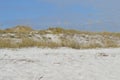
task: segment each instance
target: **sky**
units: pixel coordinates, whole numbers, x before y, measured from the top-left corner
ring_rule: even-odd
[[[107,31],[116,32],[120,32],[120,4],[119,6],[120,0],[0,0],[0,28],[4,29],[7,28],[13,27],[17,25],[25,25],[33,27],[35,29],[45,29],[49,27],[61,27],[65,28],[82,30],[87,31]]]

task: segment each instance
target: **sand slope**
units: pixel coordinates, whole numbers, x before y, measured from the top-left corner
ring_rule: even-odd
[[[82,50],[78,50],[66,48],[53,49],[49,49],[45,48],[46,49],[38,48],[25,48],[23,49],[0,49],[0,80],[120,80],[120,48],[102,49],[96,49]]]

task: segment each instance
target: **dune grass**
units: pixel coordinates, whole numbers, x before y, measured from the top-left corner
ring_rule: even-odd
[[[70,29],[64,29],[60,27],[52,28],[53,27],[46,29],[48,30],[34,30],[31,28],[27,26],[17,26],[15,27],[3,30],[0,30],[0,34],[13,33],[17,36],[18,39],[21,39],[21,42],[15,42],[10,39],[15,38],[17,37],[13,36],[9,36],[11,37],[9,39],[5,38],[0,38],[0,48],[16,48],[31,47],[48,47],[52,48],[63,47],[68,47],[77,49],[86,48],[84,49],[89,48],[100,48],[115,47],[120,47],[117,43],[109,38],[110,37],[116,37],[120,39],[120,33],[104,32],[87,32]],[[32,37],[32,36],[33,35],[36,34],[31,32],[37,32],[37,34],[43,35],[48,34],[62,34],[69,35],[73,34],[72,35],[76,34],[81,35],[81,34],[88,35],[100,35],[104,37],[104,40],[101,42],[105,45],[102,45],[98,43],[92,42],[93,43],[89,43],[83,44],[85,43],[79,43],[72,39],[70,40],[64,37],[61,41],[61,42],[56,43],[58,42],[48,41],[44,40],[36,41],[28,37]],[[29,34],[32,33],[32,35],[31,35]]]
[[[32,39],[24,38],[23,37],[22,42],[16,43],[18,42],[15,43],[14,41],[14,44],[11,40],[7,39],[0,39],[0,48],[17,48],[32,47],[45,47],[54,48],[63,47],[67,47],[77,49],[81,49],[96,48],[102,48],[105,47],[103,48],[115,47],[119,47],[116,43],[110,40],[106,40],[104,41],[105,45],[103,46],[97,43],[83,44],[77,43],[76,41],[72,40],[63,40],[62,42],[58,43],[50,41],[35,41]]]

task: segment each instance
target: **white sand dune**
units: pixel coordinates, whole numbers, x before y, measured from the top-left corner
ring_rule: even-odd
[[[120,80],[120,48],[101,49],[96,49],[82,50],[78,50],[66,48],[53,49],[49,49],[45,48],[46,49],[38,48],[25,48],[23,49],[0,49],[0,80]]]

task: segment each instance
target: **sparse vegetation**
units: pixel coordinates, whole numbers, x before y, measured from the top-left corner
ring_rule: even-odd
[[[46,30],[40,30],[36,31],[31,28],[27,26],[17,26],[15,27],[3,30],[0,30],[0,48],[14,48],[31,47],[48,47],[52,48],[61,47],[68,47],[77,49],[86,48],[99,48],[116,47],[120,47],[120,43],[116,43],[119,42],[120,42],[120,33],[103,32],[84,32],[76,30],[68,29],[64,29],[59,27],[53,28],[49,28]],[[59,38],[59,39],[60,41],[61,42],[52,41],[52,38],[50,37],[46,37],[46,34],[57,35],[59,37],[60,37],[60,34],[62,34],[62,38]],[[77,35],[77,38],[81,38],[85,40],[87,42],[85,43],[79,43],[81,42],[80,40],[76,41],[76,38],[73,37],[76,35]],[[96,36],[98,35],[101,37],[94,37],[95,36]],[[96,43],[97,40],[100,43]],[[21,41],[17,41],[17,39],[19,40]],[[37,38],[36,36],[37,34]],[[93,35],[93,38],[92,37]]]
[[[30,27],[28,26],[22,26],[18,25],[18,26],[12,28],[8,28],[2,31],[5,33],[28,33],[34,30]]]

